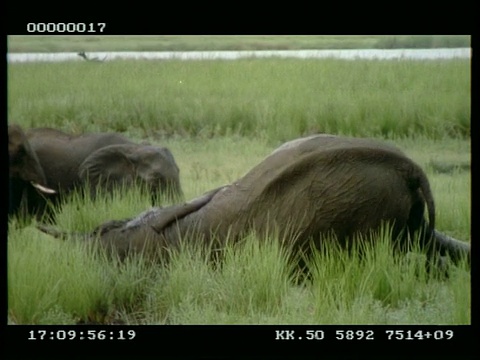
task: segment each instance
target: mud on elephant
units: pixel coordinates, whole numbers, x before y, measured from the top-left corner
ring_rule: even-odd
[[[318,135],[292,141],[277,149],[241,178],[231,184],[213,190],[189,202],[162,208],[153,208],[131,219],[111,221],[98,226],[91,234],[79,236],[94,241],[123,257],[130,253],[145,252],[153,256],[164,256],[167,249],[176,248],[180,241],[204,242],[220,248],[224,246],[226,239],[238,239],[251,229],[261,236],[274,229],[280,240],[292,246],[292,250],[307,252],[333,237],[325,236],[333,232],[341,245],[347,246],[356,239],[355,234],[368,235],[388,221],[392,226],[392,239],[396,248],[405,251],[410,250],[410,238],[416,234],[421,234],[421,244],[429,257],[448,254],[455,262],[470,254],[469,244],[448,237],[435,230],[435,212],[434,201],[428,180],[422,169],[395,147],[371,140],[325,135]],[[52,229],[42,228],[54,235],[61,235]],[[423,216],[427,207],[428,220]]]
[[[94,197],[99,189],[108,192],[118,185],[127,186],[138,184],[145,186],[152,195],[152,203],[158,194],[162,194],[177,201],[183,197],[179,176],[179,169],[171,152],[167,148],[135,143],[120,134],[112,133],[92,133],[75,136],[52,128],[34,128],[26,131],[27,138],[43,169],[48,186],[56,190],[58,194],[51,200],[56,203],[77,188],[84,189],[88,186],[88,190]]]
[[[42,167],[35,153],[32,149],[22,128],[17,124],[8,124],[8,131],[9,172],[9,202],[8,215],[20,214],[35,213],[39,210],[36,205],[37,199],[44,200],[56,192],[52,189],[48,188],[46,178]]]

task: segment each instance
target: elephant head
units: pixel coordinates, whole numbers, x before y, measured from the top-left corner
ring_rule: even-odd
[[[111,190],[114,186],[121,185],[131,185],[138,183],[145,186],[153,194],[163,193],[173,199],[177,199],[183,196],[179,178],[179,169],[171,152],[166,148],[146,145],[130,144],[120,144],[107,146],[95,151],[87,157],[79,167],[79,178],[81,183],[89,183],[93,192],[99,185],[102,189]]]
[[[46,195],[54,194],[55,190],[48,188],[44,172],[35,153],[32,149],[23,130],[19,125],[11,124],[8,128],[9,173],[9,215],[17,212],[21,205],[22,200],[29,201],[28,206],[33,206],[35,196],[37,196],[37,201],[41,201],[41,197],[38,193]]]

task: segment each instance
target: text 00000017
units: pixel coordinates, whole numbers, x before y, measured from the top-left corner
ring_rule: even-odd
[[[27,23],[27,32],[30,33],[103,33],[107,23]]]

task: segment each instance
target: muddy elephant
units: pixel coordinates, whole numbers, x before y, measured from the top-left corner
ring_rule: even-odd
[[[90,193],[94,196],[98,189],[110,191],[117,185],[129,186],[136,183],[145,186],[152,194],[152,199],[159,194],[164,194],[173,199],[177,200],[183,197],[179,176],[179,169],[171,152],[168,148],[135,143],[120,134],[112,133],[93,133],[76,136],[52,128],[35,128],[25,131],[32,149],[36,154],[45,174],[47,184],[58,192],[58,196],[54,199],[54,203],[76,188],[84,189],[88,186]]]
[[[94,240],[123,257],[130,253],[145,252],[154,256],[161,256],[182,241],[202,242],[221,248],[228,239],[234,241],[253,229],[261,237],[271,231],[283,242],[290,245],[294,252],[309,252],[314,247],[318,247],[327,239],[333,239],[346,247],[358,238],[354,235],[367,235],[387,222],[391,224],[392,238],[396,248],[409,251],[410,237],[420,233],[421,243],[429,256],[448,254],[455,262],[471,253],[469,244],[448,237],[435,230],[435,212],[434,201],[427,177],[421,168],[395,147],[374,140],[326,135],[317,135],[284,144],[238,180],[230,184],[213,190],[188,202],[163,208],[153,208],[131,219],[110,221],[99,226],[91,233],[79,237]],[[41,229],[57,236],[61,234],[54,229]],[[427,219],[423,215],[427,207]]]
[[[36,206],[36,198],[44,199],[54,194],[54,190],[48,187],[44,171],[23,130],[18,124],[9,124],[8,129],[9,174],[9,205],[8,214],[12,215],[20,213],[25,214],[30,213],[34,213],[38,210]]]

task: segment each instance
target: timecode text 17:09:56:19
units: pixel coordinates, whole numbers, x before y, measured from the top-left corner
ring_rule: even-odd
[[[30,340],[131,340],[135,338],[136,334],[135,330],[117,330],[113,331],[105,330],[88,330],[84,331],[80,330],[57,330],[53,331],[43,330],[31,330],[27,339]]]

